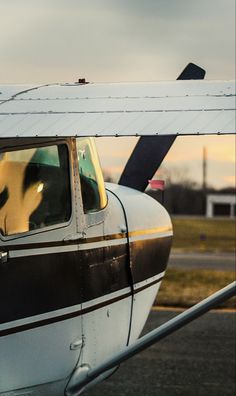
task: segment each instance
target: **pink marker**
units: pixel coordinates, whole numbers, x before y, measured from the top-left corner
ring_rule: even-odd
[[[160,190],[164,191],[165,185],[165,181],[163,180],[150,180],[147,182],[149,182],[151,189],[156,190]]]

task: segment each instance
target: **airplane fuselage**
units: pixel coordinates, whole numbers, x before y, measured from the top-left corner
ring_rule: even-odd
[[[79,155],[75,139],[57,140],[43,140],[31,139],[22,148],[17,142],[1,142],[1,166],[8,170],[9,178],[0,175],[0,218],[1,230],[0,249],[1,253],[0,274],[0,395],[23,395],[58,395],[63,393],[67,385],[71,383],[78,367],[85,366],[93,368],[112,355],[137,339],[141,332],[164,275],[168,259],[172,236],[172,228],[169,216],[163,207],[147,195],[122,186],[107,184],[103,196],[103,208],[91,209],[92,202],[86,202],[86,174],[81,175],[79,164],[88,159],[82,148]],[[61,189],[57,184],[64,183],[60,177],[59,169],[53,168],[49,160],[43,160],[43,171],[39,169],[41,165],[42,151],[46,147],[48,156],[52,147],[57,147],[60,156],[64,155],[60,146],[67,146],[67,154],[56,163],[54,154],[54,167],[61,163],[69,174],[69,185],[64,186],[62,197],[66,195],[65,188],[69,190],[70,203],[64,202],[63,210],[59,205]],[[25,198],[30,194],[31,210],[25,209],[23,214],[16,210]],[[23,175],[18,174],[18,184],[14,180],[16,168],[22,169]],[[43,214],[52,203],[54,216]],[[21,160],[20,150],[25,150],[23,166]],[[58,214],[60,210],[65,211],[61,218]],[[98,176],[95,183],[103,183]],[[24,193],[18,193],[24,186]],[[22,183],[22,188],[15,186]]]

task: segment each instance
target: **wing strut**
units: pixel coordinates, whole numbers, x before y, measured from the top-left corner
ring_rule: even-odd
[[[192,321],[224,301],[232,297],[236,294],[236,282],[232,282],[232,283],[207,298],[168,321],[139,339],[134,343],[115,355],[96,368],[91,369],[87,364],[77,368],[73,374],[68,384],[66,391],[66,396],[79,396],[89,384],[107,371],[113,369],[126,360],[181,328]]]

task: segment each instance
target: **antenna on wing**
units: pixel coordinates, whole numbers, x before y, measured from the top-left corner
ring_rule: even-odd
[[[170,135],[166,136],[144,136],[139,139],[124,169],[119,181],[119,184],[136,189],[140,191],[145,191],[149,181],[153,176],[165,157],[176,138],[176,135]],[[189,63],[182,72],[177,79],[178,80],[204,79],[206,71],[193,63]]]

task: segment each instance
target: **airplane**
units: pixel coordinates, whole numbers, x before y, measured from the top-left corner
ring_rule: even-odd
[[[76,396],[113,373],[121,362],[161,339],[236,293],[235,282],[143,337],[139,338],[166,271],[173,233],[170,216],[162,205],[143,192],[178,135],[235,134],[235,84],[228,81],[202,81],[206,71],[190,63],[176,81],[153,83],[126,83],[94,84],[81,79],[78,83],[36,86],[4,85],[0,87],[0,396],[11,396]],[[104,182],[94,140],[104,136],[140,136],[139,140],[125,168],[117,185]]]

